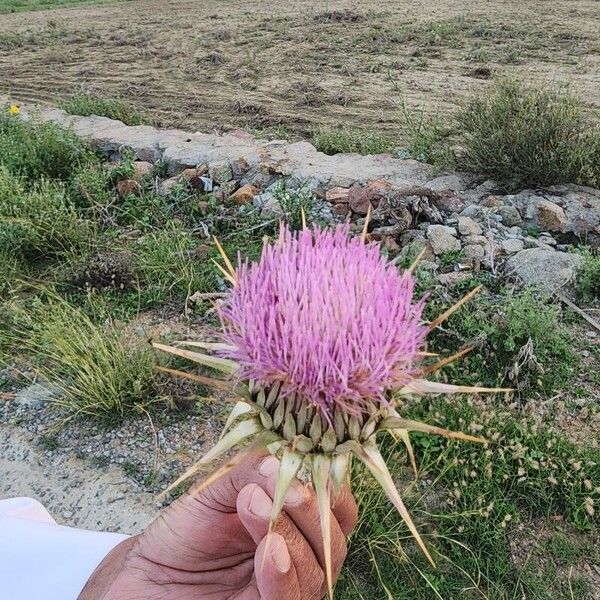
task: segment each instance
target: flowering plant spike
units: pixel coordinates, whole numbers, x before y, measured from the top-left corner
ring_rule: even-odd
[[[288,488],[296,477],[313,483],[320,511],[328,593],[332,596],[330,532],[330,496],[349,480],[349,469],[352,456],[362,461],[386,492],[430,562],[434,563],[396,488],[377,445],[377,434],[387,429],[404,442],[412,466],[417,471],[408,432],[417,431],[480,443],[486,440],[407,419],[398,412],[395,399],[408,394],[497,392],[507,390],[465,387],[427,381],[422,377],[466,353],[469,349],[431,365],[423,365],[425,334],[452,314],[452,308],[428,325],[422,322],[424,301],[414,301],[413,267],[402,273],[381,254],[377,244],[365,244],[363,238],[351,237],[347,226],[329,230],[307,229],[294,233],[283,227],[274,244],[265,243],[258,263],[240,262],[236,270],[216,241],[226,266],[220,268],[233,287],[219,310],[223,337],[220,343],[180,342],[172,347],[154,344],[160,349],[221,371],[229,379],[214,379],[178,372],[174,373],[231,390],[237,398],[219,442],[169,489],[198,473],[202,467],[248,438],[281,458],[273,505],[271,530],[281,511]],[[201,487],[217,479],[241,459],[241,452],[217,471]]]

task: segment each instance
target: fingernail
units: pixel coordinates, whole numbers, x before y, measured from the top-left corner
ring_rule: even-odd
[[[279,461],[275,457],[271,456],[261,462],[259,469],[259,473],[264,476],[268,477],[277,473],[279,468]]]
[[[286,496],[285,504],[289,506],[296,506],[302,503],[305,498],[305,491],[304,486],[297,480],[291,484]],[[266,477],[272,477],[278,473],[280,464],[278,460],[274,457],[268,457],[263,461],[259,467],[259,473]]]
[[[294,481],[290,486],[285,499],[285,504],[289,506],[297,506],[301,504],[304,500],[305,496],[305,490],[303,485],[298,481]]]
[[[250,498],[248,509],[252,514],[261,519],[266,521],[270,520],[272,509],[272,502],[268,496],[257,486],[253,492]]]
[[[290,570],[291,566],[291,560],[287,546],[282,537],[277,534],[273,534],[273,537],[270,551],[271,557],[278,571],[284,574]]]

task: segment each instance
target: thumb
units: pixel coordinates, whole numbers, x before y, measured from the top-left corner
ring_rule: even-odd
[[[255,556],[255,576],[261,600],[302,600],[297,573],[283,536],[273,532],[267,549],[267,542],[268,536],[264,537],[258,546]]]

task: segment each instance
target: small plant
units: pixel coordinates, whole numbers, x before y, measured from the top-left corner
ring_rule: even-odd
[[[470,100],[458,116],[458,121],[464,132],[464,152],[461,162],[464,168],[518,188],[529,185],[547,185],[564,182],[571,182],[594,186],[600,185],[600,128],[585,118],[579,102],[567,92],[541,87],[527,87],[514,81],[506,80],[495,85],[486,93]]]
[[[27,354],[35,364],[39,375],[56,394],[55,403],[67,410],[71,418],[79,416],[89,416],[108,421],[118,421],[136,409],[147,406],[153,401],[156,359],[146,340],[137,338],[114,324],[97,325],[83,312],[49,291],[43,298],[27,304],[27,308],[19,307],[15,316],[18,349]]]
[[[142,284],[164,297],[171,297],[175,295],[186,297],[197,291],[205,291],[209,282],[214,280],[214,271],[213,266],[209,259],[202,260],[195,257],[195,253],[198,243],[191,234],[172,223],[164,229],[149,234],[139,240],[135,256],[137,270]]]
[[[59,104],[61,108],[70,114],[85,116],[95,115],[121,121],[127,125],[142,125],[148,123],[148,117],[146,113],[124,99],[114,98],[104,98],[95,96],[88,94],[78,94]]]
[[[295,189],[291,189],[286,186],[285,182],[280,181],[273,190],[273,195],[280,205],[283,211],[285,220],[292,231],[302,229],[304,217],[308,221],[313,221],[316,216],[315,213],[316,199],[313,194],[308,188],[302,187]]]
[[[594,251],[589,249],[583,249],[581,253],[583,261],[577,272],[575,287],[581,298],[587,303],[591,303],[600,299],[600,253]]]
[[[17,117],[0,113],[0,164],[13,174],[20,175],[32,181],[42,178],[69,181],[75,170],[90,162],[98,162],[96,155],[88,148],[86,144],[71,131],[49,122],[25,121]]]
[[[453,337],[458,339],[453,343],[459,347],[466,345],[478,347],[482,351],[468,358],[458,367],[464,371],[463,376],[473,383],[484,381],[490,385],[509,384],[521,391],[529,388],[538,389],[550,393],[556,389],[564,389],[574,374],[577,358],[572,346],[572,341],[565,327],[560,323],[560,307],[551,304],[531,291],[516,292],[506,288],[497,294],[489,293],[482,294],[463,310],[460,317],[452,320],[452,335],[442,335],[444,345],[451,342]]]
[[[318,151],[322,152],[329,155],[334,155],[340,153],[358,153],[363,155],[388,153],[392,152],[397,144],[394,139],[388,136],[358,129],[342,128],[337,129],[331,128],[321,128],[314,133],[313,142]]]
[[[407,140],[407,152],[411,158],[434,165],[440,168],[450,168],[454,163],[454,155],[448,139],[452,133],[452,129],[443,125],[439,118],[427,116],[423,110],[413,111],[403,101],[400,106],[400,114],[403,121]]]
[[[27,190],[23,179],[13,175],[4,167],[0,165],[0,251],[32,259],[47,256],[55,256],[70,250],[74,247],[84,245],[90,231],[89,223],[81,220],[71,203],[66,190],[63,184],[42,179],[35,183],[31,189]]]

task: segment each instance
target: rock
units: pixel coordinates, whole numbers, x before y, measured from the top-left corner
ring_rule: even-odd
[[[544,230],[562,232],[566,231],[567,220],[564,210],[559,205],[547,200],[540,200],[537,204],[537,221],[540,227]]]
[[[279,202],[273,195],[268,193],[261,196],[266,197],[262,207],[261,215],[266,218],[280,218],[285,215],[284,211]]]
[[[153,164],[147,161],[135,161],[133,164],[133,174],[131,179],[139,183],[145,178],[151,176],[153,172],[154,168]]]
[[[508,205],[504,205],[497,208],[497,213],[501,218],[503,224],[507,227],[511,227],[520,225],[523,221],[519,212],[514,206]]]
[[[249,171],[250,167],[249,163],[243,158],[239,158],[231,162],[231,167],[234,178],[240,178]]]
[[[557,246],[557,241],[552,237],[548,235],[542,235],[539,237],[539,241],[544,244],[554,247]]]
[[[221,185],[225,184],[233,179],[233,171],[229,162],[230,161],[218,161],[210,163],[208,170],[209,177],[217,184],[221,186]]]
[[[432,199],[433,203],[438,210],[447,215],[455,213],[461,213],[465,207],[465,203],[462,198],[451,193],[447,193],[438,195]]]
[[[158,194],[162,196],[166,196],[170,194],[176,186],[180,184],[181,182],[180,178],[178,176],[172,177],[161,181],[158,187]]]
[[[480,262],[484,260],[485,254],[485,250],[484,246],[476,244],[468,244],[470,245],[465,245],[462,251],[462,257],[465,261]]]
[[[433,191],[451,191],[456,192],[465,190],[469,188],[473,181],[473,176],[465,173],[456,173],[458,174],[453,174],[437,177],[424,184],[424,187],[431,189]]]
[[[378,197],[379,199],[383,198],[386,194],[390,192],[393,186],[389,181],[381,180],[372,180],[368,182],[366,187],[373,195]]]
[[[505,265],[505,274],[519,278],[525,285],[536,287],[548,293],[553,293],[568,283],[573,279],[576,270],[582,260],[581,255],[571,254],[538,248],[522,250],[509,258]]]
[[[258,188],[250,184],[245,184],[236,191],[231,195],[231,199],[238,205],[243,205],[248,203],[252,201],[255,196],[259,195],[260,191]]]
[[[421,231],[412,229],[401,235],[399,240],[401,248],[400,255],[400,260],[414,259],[424,248],[426,253],[423,256],[423,260],[430,261],[436,260],[430,243],[425,238],[425,237]]]
[[[348,202],[354,213],[365,216],[368,213],[369,207],[376,208],[382,196],[381,195],[379,190],[375,188],[364,187],[364,188],[357,184],[355,184],[349,189]]]
[[[329,202],[336,204],[341,203],[348,203],[350,190],[347,188],[335,187],[328,190],[325,195],[325,199]]]
[[[14,403],[20,406],[32,409],[42,408],[45,406],[55,398],[51,390],[41,385],[36,383],[20,390],[16,394],[13,400]]]
[[[444,285],[449,287],[453,287],[462,282],[466,281],[472,277],[472,274],[468,272],[461,272],[453,272],[445,273],[441,274],[437,277],[439,282]]]
[[[117,191],[120,197],[124,197],[130,195],[135,195],[140,193],[141,189],[140,184],[136,181],[132,179],[126,179],[118,182],[116,186]]]
[[[461,242],[455,237],[456,231],[454,228],[442,225],[430,225],[427,229],[427,237],[431,245],[435,255],[440,255],[452,251],[456,251],[461,249]]]
[[[399,252],[401,248],[393,236],[384,236],[382,240],[382,245],[388,252],[397,253]]]
[[[332,210],[333,214],[339,216],[343,217],[347,216],[349,212],[349,208],[347,204],[345,203],[337,203],[333,205]]]
[[[206,175],[208,171],[208,167],[206,165],[202,165],[196,168],[189,168],[182,171],[180,175],[181,179],[186,181],[195,189],[200,189],[204,190],[205,184],[202,178]]]
[[[474,235],[482,235],[482,229],[480,225],[469,217],[462,216],[458,218],[458,229],[461,235],[465,236]]]
[[[498,208],[502,206],[503,202],[501,198],[495,195],[491,195],[486,198],[483,201],[481,205],[484,207],[489,208]]]
[[[471,235],[463,238],[464,243],[468,245],[478,245],[485,246],[488,244],[488,240],[485,236],[481,235]]]
[[[501,242],[502,249],[508,254],[514,254],[524,249],[524,243],[521,239],[511,238],[510,239],[506,239]]]

